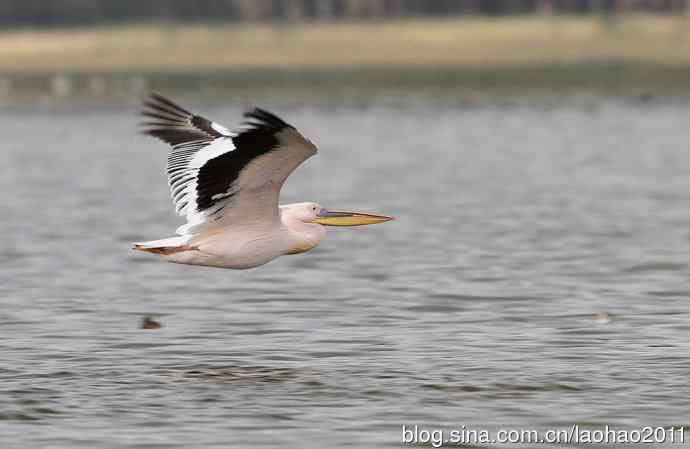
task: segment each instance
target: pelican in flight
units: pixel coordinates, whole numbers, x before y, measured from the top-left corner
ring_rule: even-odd
[[[223,126],[190,112],[166,98],[153,94],[145,100],[143,114],[148,120],[142,124],[143,133],[160,139],[173,147],[167,161],[168,182],[176,212],[187,219],[187,223],[177,229],[178,236],[134,244],[134,249],[157,254],[169,262],[235,269],[245,269],[260,266],[282,255],[303,253],[316,247],[326,235],[325,226],[353,226],[373,224],[389,221],[392,217],[360,213],[329,210],[313,202],[279,205],[280,190],[289,175],[303,162],[317,152],[316,146],[295,128],[270,112],[256,108],[244,114],[245,122],[234,132]]]

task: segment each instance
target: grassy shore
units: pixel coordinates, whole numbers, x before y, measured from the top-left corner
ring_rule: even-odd
[[[185,86],[214,85],[219,88],[254,87],[336,87],[373,88],[400,87],[496,89],[633,89],[690,92],[690,21],[683,17],[637,15],[621,17],[609,24],[598,17],[565,17],[535,16],[497,19],[467,18],[448,20],[413,20],[378,22],[296,24],[208,24],[204,25],[138,24],[65,30],[0,32],[0,73],[13,88],[40,88],[45,85],[55,87],[53,76],[68,76],[73,86],[91,86],[94,91],[114,80],[123,85]]]

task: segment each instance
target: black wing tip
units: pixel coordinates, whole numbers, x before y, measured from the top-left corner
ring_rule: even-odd
[[[277,131],[287,128],[295,129],[295,128],[276,115],[264,109],[257,107],[251,110],[246,111],[243,115],[245,119],[244,124],[254,128],[262,128]]]
[[[148,113],[164,113],[186,118],[194,115],[192,113],[168,98],[154,92],[152,92],[145,96],[142,100],[143,109],[141,113],[145,115]]]
[[[139,133],[145,135],[155,137],[173,146],[190,142],[207,141],[223,136],[223,134],[213,127],[213,123],[203,117],[195,115],[171,100],[157,93],[150,93],[142,100],[143,108],[139,114],[144,118],[139,124]]]

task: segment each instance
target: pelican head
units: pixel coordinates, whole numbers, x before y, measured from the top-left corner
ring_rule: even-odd
[[[366,213],[332,210],[326,208],[316,203],[308,202],[281,206],[282,209],[288,209],[292,216],[305,223],[312,223],[327,226],[335,226],[346,227],[368,225],[381,223],[393,220],[395,218],[388,216],[370,214]]]
[[[380,223],[393,220],[393,217],[361,213],[329,210],[316,203],[310,202],[280,205],[281,215],[281,220],[287,229],[290,236],[288,240],[288,248],[285,254],[298,254],[311,250],[321,242],[326,233],[325,226],[357,226]]]

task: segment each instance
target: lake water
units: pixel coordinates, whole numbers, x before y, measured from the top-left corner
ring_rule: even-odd
[[[495,105],[374,104],[354,106],[279,105],[273,109],[310,136],[321,152],[295,172],[283,190],[283,202],[314,200],[326,206],[394,215],[398,221],[370,227],[332,230],[317,250],[283,258],[255,270],[236,271],[168,264],[151,255],[130,251],[130,242],[171,236],[180,223],[170,204],[164,172],[166,146],[135,134],[136,107],[41,106],[0,108],[2,217],[0,239],[0,447],[5,448],[241,448],[254,447],[347,448],[401,447],[403,425],[437,429],[566,428],[571,425],[628,427],[690,424],[690,103],[677,101],[641,102],[621,99],[574,103]],[[193,108],[230,126],[237,121],[241,109],[191,104]],[[145,315],[162,322],[161,330],[139,329]]]

